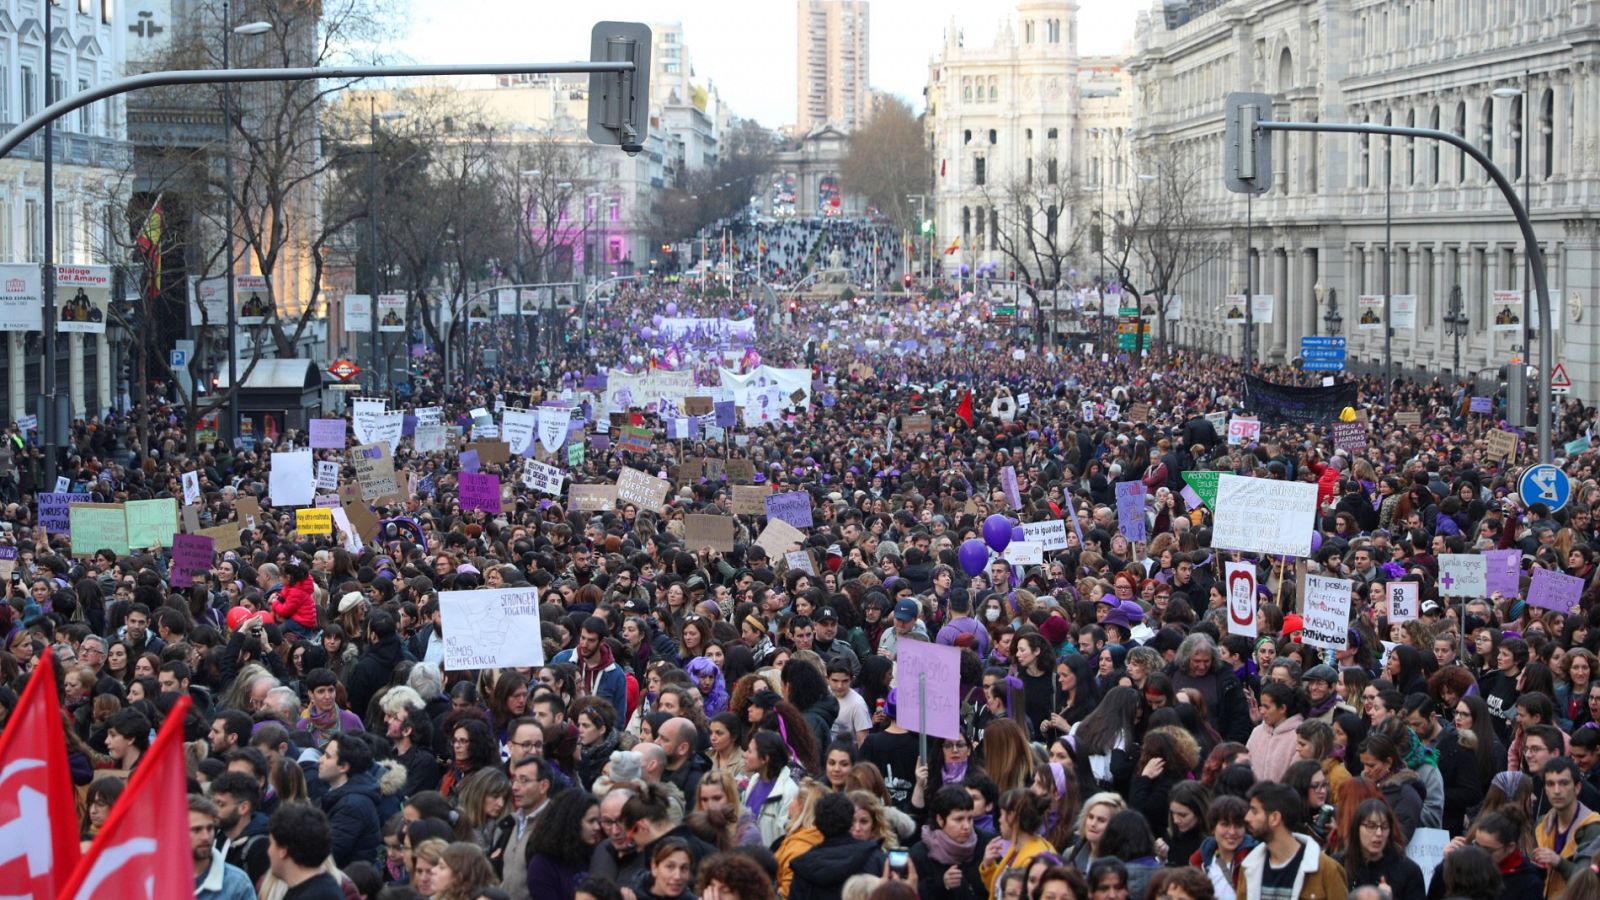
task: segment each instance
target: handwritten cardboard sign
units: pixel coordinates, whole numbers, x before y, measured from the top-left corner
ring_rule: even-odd
[[[766,515],[766,498],[770,493],[764,486],[752,485],[734,485],[730,506],[734,513],[740,515]]]
[[[653,510],[659,509],[664,503],[671,488],[670,482],[635,469],[624,467],[619,474],[617,482],[617,503],[622,504],[632,504],[639,508]]]
[[[753,481],[755,472],[753,462],[746,458],[731,458],[726,460],[724,465],[727,481],[733,484],[748,484]]]
[[[797,528],[808,528],[813,526],[812,503],[811,495],[804,490],[766,495],[765,500],[765,511],[769,519],[776,519],[784,521]]]
[[[804,534],[790,524],[779,519],[771,519],[755,542],[767,552],[769,558],[774,559],[784,557],[790,550],[792,545],[803,545],[805,538]]]
[[[692,396],[684,398],[684,404],[683,408],[686,415],[693,416],[702,416],[714,414],[714,398],[707,396]]]
[[[617,498],[617,486],[604,484],[574,484],[569,485],[568,496],[571,509],[583,511],[611,511],[615,509]]]
[[[687,549],[696,550],[704,547],[723,552],[731,552],[734,548],[734,538],[735,530],[733,517],[728,516],[704,514],[690,514],[685,516],[685,535],[684,542]]]
[[[123,504],[103,504],[85,503],[71,505],[69,509],[72,540],[72,552],[75,557],[87,557],[100,549],[109,549],[121,556],[130,553],[125,512]]]
[[[1520,441],[1517,435],[1502,429],[1491,430],[1486,436],[1487,442],[1487,455],[1492,459],[1511,461],[1515,459]]]
[[[901,431],[907,434],[932,433],[932,420],[930,415],[921,414],[919,415],[909,415],[902,418],[901,423]]]

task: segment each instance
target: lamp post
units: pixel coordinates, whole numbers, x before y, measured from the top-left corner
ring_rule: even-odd
[[[392,110],[379,114],[376,109],[376,97],[370,97],[368,176],[369,193],[367,210],[369,243],[369,286],[370,302],[369,343],[371,365],[374,375],[374,388],[380,391],[388,380],[384,365],[379,357],[379,329],[378,298],[380,291],[377,205],[378,185],[377,164],[379,119],[391,121],[405,118],[406,113]]]
[[[228,363],[229,385],[235,396],[228,406],[228,440],[236,441],[240,433],[238,366],[238,332],[235,287],[236,257],[235,253],[236,207],[233,191],[233,163],[231,153],[231,132],[233,124],[232,84],[225,84],[223,92],[223,161],[224,165],[226,266],[225,293],[227,307],[226,324],[228,335]],[[257,21],[229,28],[230,4],[224,0],[222,11],[223,24],[222,67],[226,70],[231,68],[231,35],[252,36],[272,31],[271,23]]]
[[[1326,303],[1323,318],[1323,322],[1328,336],[1336,336],[1342,331],[1343,318],[1338,308],[1336,289],[1331,287],[1324,290],[1319,280],[1314,291],[1320,301],[1326,294]]]
[[[1469,320],[1464,307],[1461,286],[1453,285],[1450,292],[1447,312],[1444,318],[1448,334],[1453,338],[1454,352],[1453,373],[1458,380],[1460,379],[1460,345],[1462,337],[1468,333]]]
[[[914,259],[919,270],[923,268],[920,264],[923,257],[921,246],[927,242],[927,232],[924,226],[926,219],[926,195],[920,194],[907,194],[907,200],[918,202],[917,233],[917,241],[914,250]],[[919,271],[919,276],[925,278],[925,271]]]

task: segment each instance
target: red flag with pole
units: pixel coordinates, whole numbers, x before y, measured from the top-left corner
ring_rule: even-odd
[[[0,738],[0,883],[6,896],[52,900],[79,859],[78,823],[56,684],[56,661],[53,653],[46,653],[28,681],[16,708]]]
[[[973,396],[970,389],[965,393],[956,410],[956,416],[962,419],[971,428],[973,424]]]
[[[131,896],[159,898],[192,897],[194,890],[194,870],[188,824],[187,791],[188,785],[183,740],[183,722],[192,702],[185,695],[173,706],[153,743],[142,757],[127,786],[87,853],[81,857],[58,900],[117,900]]]

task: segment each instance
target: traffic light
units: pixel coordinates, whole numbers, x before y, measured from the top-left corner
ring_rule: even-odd
[[[930,234],[933,230],[933,221],[930,219],[925,219],[921,221],[920,230],[922,234]]]
[[[914,280],[914,276],[910,273],[905,273],[903,276],[903,284],[908,291],[912,287]]]
[[[1227,95],[1225,105],[1224,181],[1227,188],[1234,193],[1264,194],[1272,188],[1272,159],[1270,133],[1260,128],[1258,123],[1271,120],[1271,98],[1262,93],[1232,92]]]
[[[789,304],[789,312],[792,314],[796,314],[798,311],[798,301],[792,298]]]

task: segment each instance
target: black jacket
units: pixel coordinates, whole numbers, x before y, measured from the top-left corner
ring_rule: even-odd
[[[350,709],[365,720],[372,697],[392,680],[395,667],[404,657],[398,636],[391,635],[367,647],[358,659],[351,673],[347,687],[347,697]]]
[[[381,842],[381,822],[378,812],[380,793],[377,781],[369,771],[350,777],[346,783],[324,795],[321,802],[323,811],[327,814],[332,835],[332,855],[336,864],[342,868],[357,860],[372,862]]]
[[[396,756],[395,760],[406,768],[407,779],[402,791],[402,801],[422,791],[432,791],[438,788],[442,775],[437,758],[430,746],[413,745],[410,750]]]
[[[831,729],[839,714],[840,708],[838,701],[830,692],[826,692],[803,711],[803,715],[813,734],[815,744],[823,754],[831,742]]]
[[[1452,836],[1463,835],[1468,812],[1482,802],[1485,791],[1475,752],[1460,743],[1459,732],[1449,727],[1437,742],[1438,760],[1437,768],[1444,780],[1445,794],[1443,825]]]
[[[1394,898],[1420,898],[1425,896],[1427,890],[1420,867],[1391,845],[1376,863],[1367,863],[1358,851],[1353,850],[1345,854],[1342,863],[1348,879],[1347,886],[1350,890],[1363,886],[1377,886],[1386,881]]]
[[[923,900],[987,900],[987,894],[979,870],[986,847],[996,836],[993,832],[978,829],[973,856],[966,862],[958,866],[963,876],[962,884],[954,889],[945,888],[944,875],[949,866],[939,863],[931,857],[927,842],[919,842],[910,848],[910,858],[917,873],[919,897]]]
[[[812,849],[795,858],[791,865],[794,874],[787,900],[840,900],[844,883],[853,875],[863,873],[881,873],[886,855],[876,842],[857,840],[845,834],[825,840]]]

